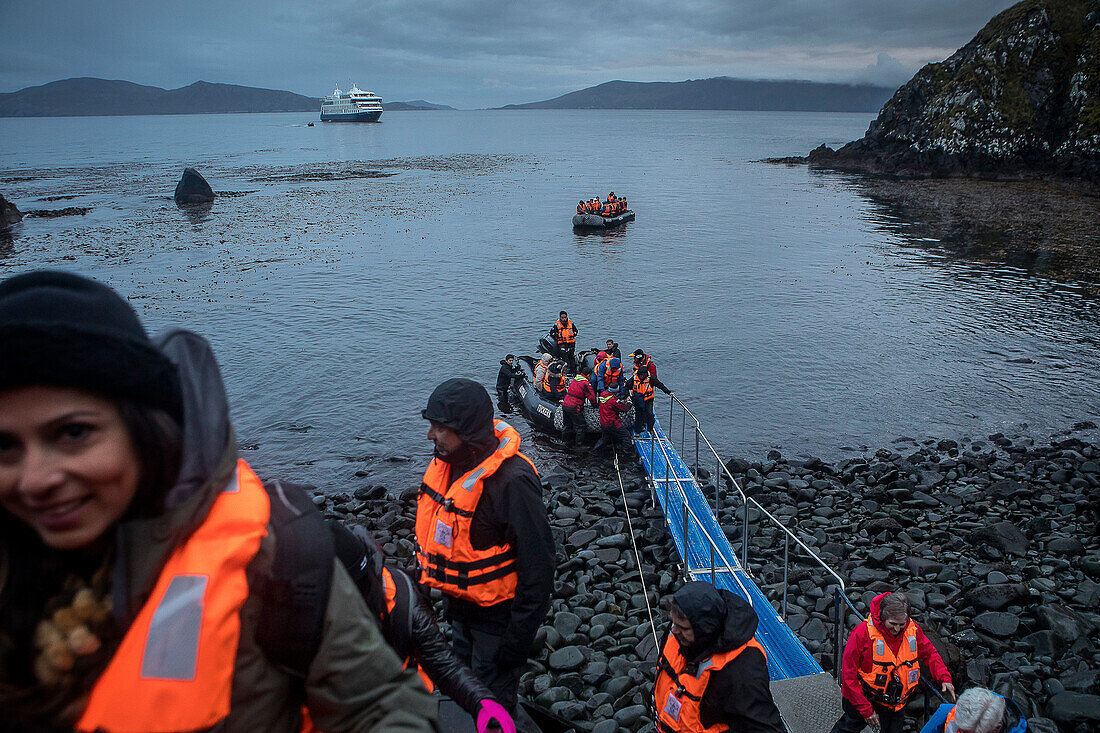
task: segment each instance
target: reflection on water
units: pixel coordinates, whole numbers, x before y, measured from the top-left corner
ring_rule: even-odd
[[[1003,182],[968,180],[899,180],[868,178],[847,178],[848,185],[871,203],[870,220],[919,247],[941,247],[947,251],[972,260],[1005,263],[1034,273],[1062,279],[1100,281],[1100,197],[1055,184],[1042,182]]]
[[[194,231],[201,231],[203,222],[210,220],[214,206],[213,202],[189,204],[179,204],[178,207],[180,211],[191,224]]]
[[[219,115],[166,118],[0,119],[0,188],[17,206],[41,197],[79,194],[88,216],[24,221],[0,263],[0,276],[40,266],[79,270],[113,284],[129,298],[152,330],[187,327],[210,338],[226,376],[235,423],[246,457],[261,470],[335,489],[382,483],[394,490],[416,485],[431,453],[420,411],[433,387],[451,375],[476,378],[491,389],[504,354],[529,354],[563,308],[579,327],[578,348],[600,346],[607,337],[654,355],[662,380],[691,406],[722,453],[759,456],[775,445],[791,455],[836,456],[846,446],[883,446],[899,436],[976,437],[995,432],[1026,432],[1040,438],[1100,413],[1100,303],[1086,282],[1042,277],[983,252],[981,262],[957,253],[980,242],[1010,250],[990,223],[978,225],[965,190],[891,192],[860,181],[751,162],[863,134],[869,116],[792,113],[542,112],[394,113],[385,126],[298,126],[295,115]],[[1017,210],[991,195],[993,222],[1025,244],[1036,230],[1077,242],[1057,201],[1030,206],[1025,191]],[[614,190],[628,197],[639,218],[613,230],[583,235],[571,231],[576,201],[596,190]],[[177,209],[170,197],[184,165],[196,166],[220,194],[212,208],[197,211]],[[583,460],[532,434],[521,416],[510,415],[537,464]],[[1082,249],[1099,230],[1086,216],[1080,226]]]

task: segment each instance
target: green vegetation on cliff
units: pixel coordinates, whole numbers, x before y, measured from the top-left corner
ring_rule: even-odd
[[[1012,177],[1054,173],[1100,181],[1100,0],[1024,0],[994,17],[970,42],[942,62],[927,65],[891,97],[864,137],[835,152],[824,148],[811,155],[810,163],[915,176],[970,175]]]

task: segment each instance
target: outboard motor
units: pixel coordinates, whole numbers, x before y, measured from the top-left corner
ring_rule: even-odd
[[[542,337],[539,341],[537,349],[537,353],[546,353],[551,355],[556,358],[558,354],[556,342],[549,333],[547,335]]]

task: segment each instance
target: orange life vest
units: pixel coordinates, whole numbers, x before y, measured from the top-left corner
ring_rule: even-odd
[[[583,202],[579,202],[577,208],[577,213],[579,214],[583,214],[587,213],[585,204]]]
[[[611,201],[602,204],[600,211],[600,215],[605,217],[609,217],[613,216],[613,206]]]
[[[614,192],[610,192],[607,198],[608,203],[609,202],[613,202],[616,200],[616,196]]]
[[[520,435],[513,427],[500,420],[494,420],[494,432],[499,442],[496,450],[478,466],[452,481],[448,464],[436,458],[429,464],[419,493],[416,518],[417,556],[421,572],[420,583],[443,590],[448,595],[484,606],[489,606],[514,598],[518,578],[515,564],[516,550],[507,543],[482,550],[474,549],[470,537],[472,519],[484,487],[484,480],[493,474],[508,457],[519,456],[534,468],[534,464],[519,451]]]
[[[658,729],[664,733],[716,733],[729,730],[729,726],[721,723],[708,727],[703,726],[700,716],[700,703],[712,673],[720,670],[748,648],[758,649],[767,659],[765,650],[754,638],[737,648],[714,655],[700,662],[695,677],[685,671],[687,665],[675,636],[670,634],[660,657],[654,695]]]
[[[543,391],[555,399],[560,399],[563,395],[566,388],[564,375],[560,373],[552,373],[547,368],[544,372],[542,387]]]
[[[945,720],[944,729],[943,728],[944,733],[957,733],[958,727],[955,723],[955,717],[956,709],[953,705]]]
[[[650,360],[647,355],[641,364],[636,362],[634,366],[633,383],[633,389],[634,393],[642,396],[644,400],[651,400],[654,396],[654,389],[650,381],[650,375],[649,368]]]
[[[910,618],[903,632],[904,638],[896,656],[890,649],[882,632],[875,627],[870,616],[865,620],[872,645],[872,663],[870,671],[858,670],[861,679],[870,692],[872,701],[882,706],[895,711],[903,709],[912,693],[919,683],[920,675],[916,624]],[[900,684],[900,696],[896,702],[887,702],[886,692],[892,678],[896,678]]]
[[[575,343],[577,330],[571,320],[567,318],[565,325],[559,319],[555,324],[557,328],[557,343],[561,345],[569,345]]]
[[[229,715],[236,657],[241,631],[240,611],[250,592],[245,570],[258,551],[271,514],[267,492],[247,464],[241,459],[233,479],[213,503],[201,526],[170,554],[150,596],[134,620],[102,675],[97,679],[76,729],[83,732],[106,731],[113,733],[161,733],[207,729],[218,724]]]
[[[387,615],[392,615],[396,607],[397,597],[396,583],[389,569],[384,567],[382,568],[382,585],[386,602]],[[433,692],[436,689],[434,683],[421,666],[417,665],[416,667],[419,677],[429,692]],[[403,669],[408,669],[410,665],[415,664],[415,661],[410,657],[406,657],[403,661]]]

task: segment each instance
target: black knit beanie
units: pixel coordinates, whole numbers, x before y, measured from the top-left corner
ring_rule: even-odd
[[[132,307],[109,287],[85,277],[63,272],[37,271],[12,277],[0,283],[0,391],[15,387],[43,385],[74,388],[163,410],[181,424],[183,409],[178,369],[151,341]]]

